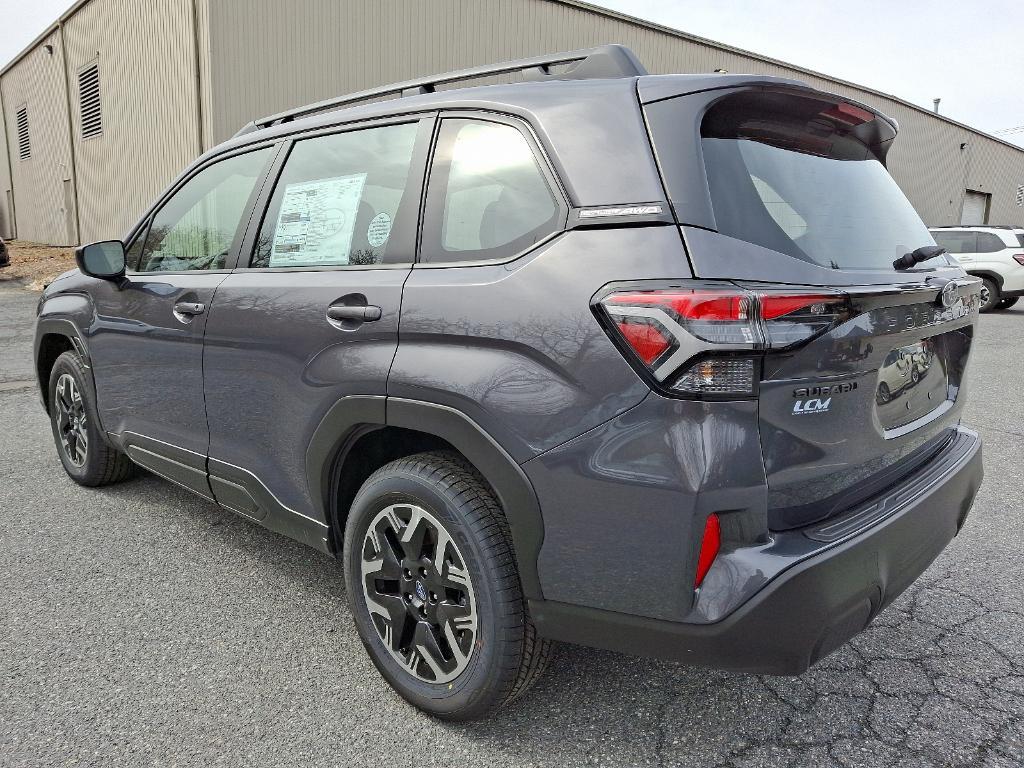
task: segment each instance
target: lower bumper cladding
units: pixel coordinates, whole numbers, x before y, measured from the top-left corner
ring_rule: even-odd
[[[548,601],[531,601],[531,613],[540,634],[558,640],[709,667],[764,674],[797,675],[853,637],[922,574],[960,530],[983,479],[981,440],[975,432],[961,428],[957,432],[958,461],[944,465],[945,472],[931,474],[932,482],[908,498],[906,493],[884,518],[816,554],[795,561],[732,613],[712,624],[693,624],[660,620]]]

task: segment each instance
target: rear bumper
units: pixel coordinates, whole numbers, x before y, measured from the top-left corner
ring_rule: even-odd
[[[706,625],[659,620],[548,601],[531,602],[531,613],[540,634],[553,639],[711,667],[767,674],[797,675],[866,627],[875,615],[904,591],[935,559],[961,528],[983,478],[981,440],[977,434],[961,427],[939,467],[932,467],[873,504],[880,512],[866,526],[851,523],[850,533],[808,558],[796,558],[779,575],[723,620]]]

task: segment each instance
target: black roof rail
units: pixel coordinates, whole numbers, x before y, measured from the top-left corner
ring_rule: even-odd
[[[256,120],[243,127],[235,136],[240,136],[257,130],[374,98],[396,94],[401,97],[435,92],[438,85],[513,72],[523,72],[529,80],[551,80],[632,77],[649,74],[644,66],[630,49],[621,45],[611,44],[597,47],[508,61],[444,73],[387,85],[321,101]],[[562,72],[553,73],[550,68],[562,64],[574,64]]]

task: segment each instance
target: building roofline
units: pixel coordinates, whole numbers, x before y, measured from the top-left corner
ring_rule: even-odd
[[[920,106],[897,96],[814,70],[740,48],[698,36],[670,27],[579,0],[547,0],[558,4],[586,11],[645,29],[656,31],[684,40],[700,44],[708,47],[758,60],[777,66],[784,67],[799,73],[826,80],[873,95],[888,99],[908,108],[953,125],[1018,151],[1024,152],[1024,148],[996,136]],[[0,69],[0,78],[12,69],[44,40],[56,31],[82,8],[93,0],[77,0],[50,24],[11,60]]]
[[[55,32],[81,8],[93,0],[77,0],[53,22],[46,26],[35,38],[0,69],[0,78],[13,68],[30,53],[34,50],[48,37]]]
[[[645,29],[659,32],[681,39],[730,53],[744,56],[789,69],[800,74],[819,78],[867,93],[891,100],[916,111],[959,127],[972,133],[997,142],[1018,151],[1024,152],[1024,148],[1008,141],[891,94],[804,67],[696,35],[610,9],[594,5],[583,0],[547,0],[557,4],[587,11]]]

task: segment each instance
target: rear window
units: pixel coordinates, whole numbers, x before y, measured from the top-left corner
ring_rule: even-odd
[[[721,100],[706,113],[701,125],[701,147],[716,225],[721,233],[821,266],[837,269],[891,269],[896,257],[934,242],[925,225],[872,150],[860,137],[871,136],[875,116],[853,105],[837,105],[817,99],[763,92],[745,92]]]

